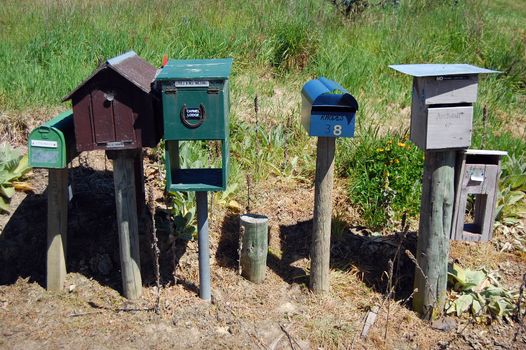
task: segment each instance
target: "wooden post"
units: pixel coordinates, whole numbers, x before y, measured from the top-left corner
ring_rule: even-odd
[[[419,290],[414,294],[413,307],[423,319],[435,319],[442,314],[446,298],[448,253],[449,253],[449,240],[452,224],[454,197],[454,174],[456,150],[446,151],[426,151],[423,179],[423,189],[421,203],[420,219],[417,250],[417,257],[418,265],[415,270],[415,288]]]
[[[118,151],[108,152],[108,157],[113,160],[114,176],[115,196],[120,249],[121,271],[123,286],[123,293],[126,298],[131,299],[136,299],[140,297],[142,293],[142,283],[140,269],[140,259],[138,229],[137,208],[136,196],[135,191],[136,189],[134,165],[136,154],[135,150],[125,151]]]
[[[332,214],[332,195],[334,168],[335,138],[323,137],[319,137],[317,144],[316,177],[315,178],[315,196],[313,226],[313,230],[310,255],[311,259],[311,265],[310,288],[315,293],[329,292],[329,273],[330,251],[331,218]]]
[[[47,290],[54,291],[59,291],[63,289],[66,272],[67,221],[68,201],[68,169],[49,169],[48,176],[48,186],[47,191],[48,201],[47,224],[47,269],[46,284]]]
[[[242,276],[255,283],[261,283],[265,277],[268,248],[268,219],[266,216],[251,214],[247,214],[240,217],[240,246],[239,250],[240,260],[240,268]]]

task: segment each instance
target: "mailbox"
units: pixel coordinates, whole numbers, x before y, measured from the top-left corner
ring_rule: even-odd
[[[161,90],[165,145],[166,151],[166,175],[168,191],[217,191],[226,189],[228,162],[228,144],[229,78],[233,59],[223,59],[170,60],[159,73],[156,79],[156,87]],[[199,141],[201,140],[217,140],[221,142],[222,168],[190,169],[184,169],[180,168],[179,149],[179,141]]]
[[[61,169],[66,168],[68,163],[77,156],[75,141],[73,114],[71,110],[60,114],[32,131],[29,136],[29,165],[34,168],[40,168]]]
[[[460,155],[457,159],[457,164],[456,195],[454,208],[453,223],[450,238],[454,240],[481,241],[489,241],[492,237],[493,225],[495,217],[495,211],[501,159],[507,152],[499,151],[477,150],[460,151]],[[465,216],[466,208],[469,194],[474,197],[472,217],[472,222],[466,223]]]
[[[66,97],[64,101],[72,99],[77,151],[133,149],[138,149],[144,147],[155,147],[158,143],[162,134],[162,126],[160,120],[156,119],[155,109],[158,103],[151,91],[151,85],[155,77],[156,68],[140,58],[135,52],[131,51],[107,61],[96,69],[88,78]]]
[[[477,100],[478,74],[499,72],[465,64],[409,64],[407,65],[394,65],[388,66],[400,72],[413,76],[413,81],[410,140],[423,150],[467,148],[471,145],[472,122],[473,116],[473,105]]]
[[[319,79],[310,80],[303,86],[302,93],[302,124],[308,132],[310,136],[327,137],[353,137],[355,129],[355,114],[358,109],[358,104],[355,98],[346,90],[337,83],[321,76]]]

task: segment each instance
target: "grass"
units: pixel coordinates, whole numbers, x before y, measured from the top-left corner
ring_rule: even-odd
[[[338,170],[341,175],[357,178],[360,174],[351,168],[349,159],[359,145],[374,136],[380,144],[385,134],[401,133],[408,126],[411,91],[411,79],[388,68],[389,63],[469,63],[498,70],[503,73],[482,78],[474,118],[473,146],[506,150],[522,160],[526,147],[525,136],[526,112],[526,5],[509,0],[487,1],[468,0],[456,1],[404,0],[397,6],[388,1],[382,6],[371,5],[362,12],[345,16],[328,0],[280,1],[276,0],[209,2],[193,0],[183,2],[134,0],[94,1],[65,0],[40,2],[4,0],[0,9],[0,113],[22,115],[35,107],[68,107],[60,100],[89,75],[100,61],[132,49],[156,66],[160,65],[164,53],[171,58],[233,57],[231,125],[233,181],[241,190],[245,172],[257,179],[271,175],[310,179],[314,171],[314,140],[306,136],[299,123],[300,91],[303,83],[314,76],[324,76],[336,80],[355,95],[360,105],[356,139],[338,142]],[[257,129],[253,101],[257,95],[260,106]],[[378,135],[370,134],[378,128]]]

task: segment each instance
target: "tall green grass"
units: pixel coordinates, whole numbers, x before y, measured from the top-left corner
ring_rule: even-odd
[[[315,76],[325,76],[341,83],[359,100],[360,108],[357,117],[357,131],[355,140],[338,142],[338,159],[339,173],[350,178],[356,189],[358,172],[353,173],[353,166],[360,163],[359,154],[368,154],[359,144],[368,142],[380,144],[398,133],[408,122],[407,112],[411,96],[411,79],[389,69],[388,64],[409,63],[469,63],[503,72],[481,79],[474,125],[474,145],[506,150],[523,160],[525,150],[524,131],[507,127],[511,121],[524,120],[517,125],[523,128],[526,115],[526,5],[512,0],[485,1],[471,0],[401,0],[398,6],[386,1],[384,6],[369,6],[362,12],[346,17],[328,0],[197,1],[141,0],[59,0],[55,1],[3,0],[0,6],[0,112],[22,112],[36,106],[58,106],[63,97],[87,77],[100,61],[132,49],[158,67],[165,52],[171,58],[196,58],[233,57],[231,130],[233,163],[237,183],[241,183],[245,173],[251,173],[257,179],[273,174],[278,176],[303,177],[311,176],[313,171],[313,144],[299,125],[300,92],[302,83]],[[251,119],[254,111],[246,102],[252,100],[258,95],[267,112],[257,131]],[[269,107],[278,88],[291,102]],[[407,179],[411,172],[398,170]],[[413,195],[409,206],[414,209]],[[487,117],[482,121],[483,107]],[[403,211],[402,204],[393,204]]]

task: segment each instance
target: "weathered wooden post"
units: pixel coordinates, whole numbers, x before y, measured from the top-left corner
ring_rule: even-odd
[[[253,214],[240,215],[240,237],[239,260],[241,275],[254,283],[261,283],[265,278],[268,247],[268,219],[266,216]]]
[[[358,109],[358,104],[355,98],[336,82],[321,77],[317,79],[311,80],[304,85],[302,91],[302,123],[311,136],[318,136],[315,184],[315,196],[312,237],[311,242],[311,265],[310,288],[315,294],[329,291],[330,282],[329,277],[331,220],[332,216],[332,196],[335,147],[335,137],[353,137],[355,126],[355,114]]]
[[[53,291],[59,291],[63,289],[66,273],[67,239],[67,223],[68,201],[68,169],[49,169],[48,174],[48,183],[47,194],[48,198],[47,229],[47,265],[46,288]]]
[[[137,150],[129,150],[125,151],[107,151],[108,158],[113,160],[115,198],[119,240],[119,247],[123,288],[123,295],[129,299],[138,299],[142,294],[142,281],[140,269],[140,256],[138,226],[135,173],[135,159],[137,156]]]
[[[227,185],[228,157],[228,148],[229,78],[233,59],[213,59],[211,60],[169,60],[157,76],[155,83],[156,88],[162,97],[164,132],[165,144],[166,188],[167,192],[188,191],[196,192],[198,235],[199,261],[200,297],[207,301],[211,300],[207,195],[209,191],[224,191]],[[203,141],[205,140],[219,140],[222,144],[221,168],[182,169],[179,157],[179,141]]]
[[[425,319],[434,319],[441,315],[446,300],[447,272],[449,249],[449,240],[452,228],[455,197],[455,180],[456,152],[471,146],[471,139],[473,108],[477,96],[478,74],[496,72],[490,70],[463,64],[418,64],[414,65],[392,65],[391,68],[414,77],[413,82],[410,140],[425,151],[425,159],[417,252],[417,266],[415,270],[415,292],[412,307]]]
[[[28,158],[30,167],[48,169],[47,208],[47,241],[46,286],[48,290],[58,291],[63,289],[66,274],[68,201],[69,197],[68,188],[68,163],[77,156],[73,126],[73,111],[66,111],[33,130],[29,136]]]

